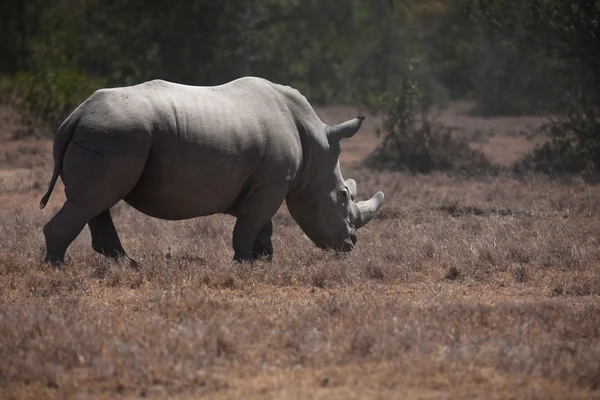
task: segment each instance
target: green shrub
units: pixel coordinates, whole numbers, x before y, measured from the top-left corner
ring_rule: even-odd
[[[16,109],[20,112],[27,131],[20,135],[28,135],[38,132],[45,134],[53,132],[72,111],[95,90],[105,85],[105,80],[92,77],[80,71],[66,68],[57,69],[48,68],[37,71],[17,73],[14,79],[13,88]]]
[[[535,49],[554,60],[563,78],[558,82],[554,80],[548,80],[548,86],[557,86],[560,90],[560,97],[550,104],[548,110],[557,117],[541,127],[538,133],[548,136],[551,140],[539,148],[518,167],[522,168],[527,167],[548,173],[595,171],[600,170],[600,51],[600,1],[577,0],[566,2],[555,0],[536,0],[532,2],[534,9],[528,29],[535,41]]]
[[[491,170],[492,166],[483,154],[470,148],[467,140],[456,138],[452,133],[452,129],[441,125],[431,117],[430,108],[431,101],[426,97],[412,76],[410,69],[403,80],[400,94],[396,96],[384,95],[379,99],[384,115],[382,128],[378,130],[378,134],[385,134],[383,142],[366,160],[366,165],[379,169],[391,169],[425,173],[436,171],[448,171],[468,173],[474,173]]]
[[[600,169],[600,121],[575,114],[558,121],[549,122],[538,129],[538,133],[548,136],[550,140],[537,148],[522,161],[515,166],[516,172],[523,172],[531,169],[548,174],[559,173],[577,173],[596,170]]]

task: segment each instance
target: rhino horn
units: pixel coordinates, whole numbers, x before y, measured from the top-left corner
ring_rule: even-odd
[[[364,201],[360,202],[356,204],[358,209],[357,217],[355,223],[355,228],[358,229],[370,222],[376,214],[380,207],[383,201],[384,197],[383,192],[379,191],[371,199]]]
[[[339,141],[344,138],[351,138],[359,129],[365,117],[363,116],[358,116],[353,119],[334,126],[330,126],[327,135],[329,141],[336,140],[334,141]]]

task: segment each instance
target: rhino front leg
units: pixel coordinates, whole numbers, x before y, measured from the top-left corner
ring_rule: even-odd
[[[253,255],[255,259],[263,258],[267,261],[272,261],[273,253],[272,235],[273,229],[273,225],[271,219],[260,231],[254,243],[253,250]]]
[[[238,217],[233,232],[233,238],[232,242],[234,251],[234,260],[239,262],[246,261],[255,261],[255,253],[261,253],[266,246],[263,240],[259,239],[259,235],[265,225],[264,219],[257,220],[254,215],[247,215],[249,216]],[[270,244],[270,237],[266,244]],[[272,251],[272,244],[271,246],[271,253]]]
[[[272,224],[271,219],[285,199],[286,187],[263,186],[255,191],[249,198],[244,201],[243,205],[238,213],[237,220],[233,232],[233,238],[232,243],[235,254],[233,259],[238,262],[245,261],[254,261],[256,256],[265,255],[272,258],[273,248],[271,239],[272,231]]]

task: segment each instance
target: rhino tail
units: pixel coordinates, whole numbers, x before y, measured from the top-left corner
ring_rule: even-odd
[[[77,121],[72,119],[73,117],[71,116],[61,124],[56,133],[53,148],[54,169],[49,185],[49,187],[46,193],[42,198],[39,205],[42,210],[46,205],[50,197],[61,171],[63,163],[64,154],[68,145],[72,138],[74,132],[77,125]]]

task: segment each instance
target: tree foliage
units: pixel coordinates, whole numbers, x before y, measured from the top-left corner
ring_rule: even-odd
[[[393,99],[402,93],[408,60],[415,66],[411,77],[435,104],[454,98],[475,99],[481,114],[515,114],[547,112],[560,118],[545,128],[553,140],[544,150],[548,156],[567,147],[579,169],[600,163],[598,109],[600,102],[600,2],[596,0],[528,0],[524,1],[478,0],[339,0],[332,2],[313,0],[190,0],[186,1],[98,0],[5,0],[0,11],[0,91],[17,93],[17,106],[30,121],[43,121],[50,132],[79,103],[97,87],[129,85],[156,78],[192,85],[216,85],[246,75],[255,75],[298,88],[313,103],[361,103],[379,107],[382,93]]]
[[[442,27],[448,5],[443,1],[393,0],[341,0],[334,2],[311,0],[232,0],[217,2],[210,0],[193,0],[182,2],[124,0],[7,0],[0,15],[1,52],[0,74],[12,77],[21,76],[14,82],[26,91],[30,85],[21,85],[22,81],[37,82],[45,93],[53,93],[47,85],[47,76],[69,76],[88,77],[90,84],[81,86],[81,96],[97,85],[129,85],[155,78],[160,78],[193,85],[215,85],[246,75],[256,75],[297,87],[315,103],[346,102],[356,103],[381,93],[398,89],[399,76],[407,54],[419,52],[425,67],[438,51],[450,43],[435,42],[437,29]],[[427,67],[421,74],[421,80],[434,82],[440,68]],[[71,96],[73,91],[66,89],[55,93]],[[46,107],[38,109],[45,117]],[[444,48],[443,53],[449,55],[452,51]],[[456,69],[460,61],[449,67]]]
[[[552,119],[541,128],[541,132],[552,138],[524,162],[525,164],[547,172],[561,171],[574,172],[600,169],[600,1],[588,0],[578,0],[567,2],[548,0],[533,0],[527,28],[532,34],[532,43],[521,47],[550,60],[558,78],[545,83],[560,92],[545,102],[545,109],[552,113]]]

